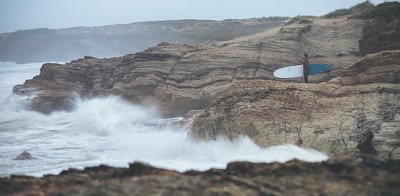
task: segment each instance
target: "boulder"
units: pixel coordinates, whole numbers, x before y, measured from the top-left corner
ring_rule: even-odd
[[[16,160],[25,160],[32,159],[32,156],[29,152],[23,151],[23,153],[22,153],[13,159]]]

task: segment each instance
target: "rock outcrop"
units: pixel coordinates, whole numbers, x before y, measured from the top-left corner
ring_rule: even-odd
[[[364,20],[349,20],[345,18],[327,19],[312,17],[302,17],[293,19],[286,24],[255,35],[240,38],[229,41],[193,46],[163,43],[141,52],[116,58],[104,59],[99,59],[88,57],[64,64],[43,64],[40,75],[14,88],[14,92],[23,95],[36,95],[32,100],[32,109],[46,113],[56,110],[73,109],[73,99],[80,98],[89,98],[94,96],[119,95],[131,101],[136,103],[157,105],[165,116],[174,116],[181,115],[192,109],[204,109],[212,98],[226,89],[232,84],[245,80],[273,79],[272,72],[277,68],[301,62],[302,53],[307,52],[311,58],[312,63],[324,62],[333,64],[331,73],[310,78],[310,82],[326,81],[337,75],[339,70],[359,60],[358,51],[358,41],[361,37]],[[298,79],[285,81],[302,81]]]
[[[213,139],[221,135],[226,136],[233,139],[240,135],[246,135],[252,138],[258,144],[262,146],[268,146],[286,143],[293,143],[301,139],[304,146],[308,146],[328,154],[332,157],[339,157],[354,156],[359,153],[364,153],[384,158],[391,158],[400,159],[400,139],[399,135],[400,119],[400,87],[399,83],[400,63],[400,51],[389,51],[367,56],[352,66],[343,70],[339,77],[333,79],[326,83],[316,84],[290,83],[262,80],[247,81],[235,84],[212,101],[208,108],[193,121],[191,136],[195,138]]]
[[[105,166],[92,167],[81,170],[71,169],[64,171],[59,176],[45,176],[41,178],[37,178],[22,176],[12,176],[8,178],[0,178],[0,191],[4,196],[9,195],[308,195],[312,194],[327,195],[398,195],[400,191],[400,162],[395,160],[381,161],[359,158],[361,159],[337,162],[333,161],[318,163],[306,163],[298,161],[292,161],[284,164],[276,163],[267,164],[263,163],[235,162],[228,165],[226,169],[212,169],[204,172],[190,171],[183,173],[156,168],[140,163],[133,163],[127,168],[116,168]]]
[[[358,62],[352,65],[341,70],[339,76],[330,82],[339,82],[343,85],[357,85],[362,84],[383,83],[387,83],[400,84],[400,50],[395,50],[393,51],[387,51],[368,55]]]
[[[27,160],[32,159],[32,156],[29,152],[23,151],[21,154],[14,158],[14,160]]]

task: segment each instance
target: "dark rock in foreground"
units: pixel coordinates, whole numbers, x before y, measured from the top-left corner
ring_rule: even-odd
[[[400,195],[400,162],[395,160],[381,161],[365,158],[359,158],[354,160],[340,161],[332,161],[317,163],[308,163],[297,161],[291,161],[284,164],[276,163],[267,164],[263,163],[236,162],[228,164],[227,169],[212,169],[204,172],[190,171],[183,173],[162,169],[155,168],[141,163],[132,163],[129,168],[115,168],[103,165],[82,170],[70,169],[56,176],[45,176],[41,178],[37,178],[22,176],[12,176],[8,178],[0,178],[0,192],[4,195],[125,195],[318,195]]]

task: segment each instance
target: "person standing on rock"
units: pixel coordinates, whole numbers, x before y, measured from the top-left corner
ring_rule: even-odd
[[[308,83],[308,73],[309,75],[308,71],[309,73],[308,69],[309,65],[308,54],[305,53],[303,59],[303,70],[304,82],[307,83]]]

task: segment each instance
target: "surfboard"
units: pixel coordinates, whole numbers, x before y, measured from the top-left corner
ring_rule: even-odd
[[[278,78],[289,78],[302,77],[303,75],[303,65],[297,65],[293,66],[285,67],[275,70],[273,74],[273,75]],[[310,64],[309,67],[309,75],[313,75],[322,73],[326,72],[330,70],[330,65],[328,64]]]

